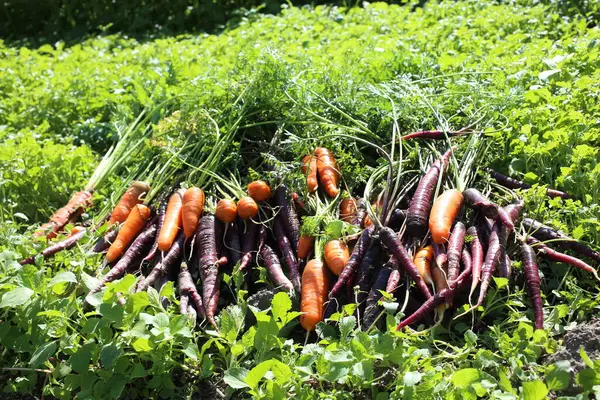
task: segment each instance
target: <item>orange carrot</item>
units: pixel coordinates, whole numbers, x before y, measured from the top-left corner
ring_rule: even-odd
[[[234,221],[236,217],[237,213],[237,208],[236,204],[233,200],[227,199],[221,199],[218,203],[215,211],[215,215],[218,220],[224,223],[230,223]]]
[[[338,277],[342,271],[345,267],[349,260],[350,256],[348,248],[345,243],[341,240],[332,240],[327,242],[324,248],[324,258],[327,265],[330,270]]]
[[[315,156],[311,156],[309,163],[309,166],[307,172],[307,188],[310,193],[314,192],[318,189],[317,168],[317,159]]]
[[[348,223],[354,223],[354,216],[356,215],[357,209],[356,200],[351,197],[345,198],[340,202],[340,219]]]
[[[314,236],[305,235],[301,235],[298,241],[297,251],[298,259],[302,259],[307,258],[314,246],[315,238]]]
[[[237,215],[242,219],[248,219],[254,217],[258,214],[259,209],[257,204],[253,198],[246,196],[248,197],[243,197],[238,201],[237,208]]]
[[[429,221],[429,226],[433,241],[438,244],[446,243],[450,235],[450,230],[455,219],[459,212],[463,202],[463,196],[461,192],[455,189],[451,189],[446,191],[436,198],[431,209]]]
[[[159,233],[158,240],[158,249],[162,252],[167,252],[170,248],[174,241],[182,224],[182,214],[184,189],[181,189],[171,195],[168,202],[163,225]]]
[[[205,194],[202,189],[195,187],[191,187],[186,190],[183,196],[182,203],[182,224],[185,238],[188,239],[193,236],[197,228],[199,220],[203,212],[205,201]]]
[[[147,183],[139,181],[134,181],[123,195],[113,210],[108,224],[120,223],[124,222],[134,206],[143,202],[141,196],[148,193],[151,189]]]
[[[85,190],[74,194],[66,205],[55,212],[51,217],[48,223],[43,224],[38,231],[35,232],[33,236],[38,237],[45,234],[48,239],[54,238],[61,231],[67,223],[72,222],[80,216],[86,208],[91,206],[92,202],[92,190]]]
[[[109,264],[117,260],[136,237],[140,231],[144,228],[146,221],[150,218],[151,212],[150,208],[142,204],[137,204],[132,210],[120,229],[116,238],[108,250],[106,255],[106,259]]]
[[[436,293],[440,293],[443,289],[444,290],[448,288],[448,284],[447,282],[445,269],[440,268],[434,263],[433,267],[431,268],[431,272],[433,280]],[[445,303],[436,308],[439,312],[446,310],[449,306]]]
[[[304,314],[300,316],[300,321],[303,328],[308,331],[314,330],[318,322],[323,321],[324,305],[327,299],[327,293],[329,286],[329,275],[322,261],[314,259],[307,263],[302,276],[301,310]]]
[[[423,279],[429,286],[434,284],[431,273],[431,263],[433,259],[434,253],[432,246],[427,246],[417,251],[414,257],[414,263]]]
[[[305,155],[302,159],[302,164],[301,169],[302,173],[306,175],[307,171],[309,167],[310,162],[312,158],[312,156],[310,155]]]
[[[338,184],[339,186],[339,175],[337,163],[331,152],[325,148],[318,148],[314,150],[317,158],[317,168],[319,179],[326,194],[330,197],[334,197],[338,195],[339,191]]]
[[[256,181],[252,182],[248,185],[248,192],[249,196],[257,202],[261,202],[267,200],[271,194],[271,190],[267,183],[261,180]]]

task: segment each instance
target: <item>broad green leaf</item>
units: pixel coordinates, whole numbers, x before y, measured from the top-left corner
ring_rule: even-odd
[[[258,386],[259,381],[263,378],[267,371],[269,371],[275,360],[266,360],[257,365],[249,371],[246,377],[245,381],[248,386],[256,390]]]
[[[102,364],[104,368],[112,368],[118,357],[119,357],[123,354],[123,350],[115,344],[109,344],[102,347],[100,354],[100,359]]]
[[[20,306],[24,304],[30,299],[34,292],[30,289],[26,287],[20,287],[12,290],[4,294],[0,303],[0,308],[11,307],[15,307]]]
[[[569,384],[570,379],[570,375],[571,365],[569,361],[564,360],[560,361],[549,367],[546,373],[546,380],[547,386],[549,391],[562,390],[567,388]]]
[[[406,372],[403,379],[404,383],[404,385],[408,387],[415,386],[420,382],[421,382],[422,374],[417,371],[409,371],[407,372]]]
[[[354,329],[356,325],[356,318],[353,316],[345,316],[347,317],[343,317],[339,322],[339,324],[340,334],[342,339],[347,338]]]
[[[539,380],[523,382],[523,400],[541,400],[545,399],[548,394],[548,389],[544,383]]]
[[[274,318],[280,321],[286,321],[286,313],[291,309],[292,305],[291,299],[287,293],[283,292],[279,292],[273,297],[272,304],[272,314]]]
[[[246,377],[249,372],[247,369],[239,367],[231,367],[225,371],[223,378],[224,382],[229,386],[234,389],[241,389],[250,387],[246,382]]]
[[[57,349],[57,344],[53,341],[45,344],[37,349],[33,354],[29,362],[29,365],[34,368],[36,368],[43,364],[50,356],[54,355]]]
[[[82,374],[88,370],[90,366],[90,362],[92,357],[91,351],[86,347],[81,347],[71,356],[69,361],[72,369],[77,373]]]
[[[77,283],[77,279],[74,273],[73,273],[69,271],[63,271],[58,274],[52,278],[48,285],[49,286],[51,287],[57,284],[65,282],[73,283]]]
[[[474,368],[468,368],[462,369],[457,371],[453,373],[451,380],[452,380],[453,385],[459,388],[465,388],[472,384],[472,383],[480,381],[483,377],[479,369]]]
[[[132,345],[135,351],[140,352],[147,352],[152,351],[152,347],[150,344],[149,340],[146,338],[141,337],[136,340],[132,343]]]

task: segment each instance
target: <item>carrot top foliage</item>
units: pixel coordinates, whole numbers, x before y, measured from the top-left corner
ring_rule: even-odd
[[[219,333],[196,330],[171,306],[164,308],[161,297],[174,300],[174,288],[129,294],[135,283],[134,274],[109,284],[104,296],[86,306],[83,294],[98,284],[94,276],[99,258],[83,256],[95,237],[43,263],[20,267],[17,260],[44,247],[43,241],[31,242],[29,225],[43,221],[89,181],[102,157],[140,113],[168,100],[148,121],[140,148],[97,188],[92,216],[116,202],[133,177],[159,177],[164,189],[180,181],[202,181],[208,196],[215,183],[199,166],[233,172],[243,186],[258,178],[273,183],[283,174],[289,187],[304,187],[300,160],[317,146],[330,149],[341,169],[340,189],[362,193],[369,178],[385,160],[367,141],[389,150],[395,128],[400,136],[414,131],[440,129],[456,131],[476,121],[474,129],[487,135],[486,164],[535,186],[523,194],[531,216],[597,246],[600,242],[600,101],[600,30],[577,16],[562,14],[557,5],[463,1],[427,4],[422,8],[375,3],[359,7],[285,8],[279,16],[255,16],[217,35],[199,34],[140,40],[120,35],[94,36],[70,47],[61,42],[35,49],[12,47],[0,41],[0,295],[1,391],[34,393],[59,398],[191,396],[198,393],[266,398],[311,397],[323,392],[334,398],[544,398],[549,393],[561,396],[571,383],[587,394],[598,390],[600,364],[586,359],[584,370],[574,372],[564,363],[546,365],[539,355],[554,352],[561,334],[586,320],[600,309],[597,286],[589,276],[555,263],[540,262],[544,300],[551,329],[533,332],[533,317],[525,304],[526,286],[519,280],[509,291],[499,278],[484,305],[483,318],[489,329],[472,326],[468,317],[453,321],[450,332],[441,326],[419,337],[394,330],[401,317],[393,303],[385,310],[387,330],[362,332],[350,309],[333,324],[316,326],[321,341],[302,346],[304,338],[290,337],[291,326],[300,323],[291,299],[281,292],[272,299],[270,309],[257,310],[233,273],[221,291],[234,291],[238,303],[225,309],[218,318]],[[447,145],[432,149],[415,139],[402,145],[402,170],[424,169]],[[570,193],[574,199],[546,199],[544,188],[535,184],[545,184]],[[456,138],[457,154],[464,154],[468,139]],[[492,199],[506,205],[510,195]],[[372,192],[385,188],[380,179]]]

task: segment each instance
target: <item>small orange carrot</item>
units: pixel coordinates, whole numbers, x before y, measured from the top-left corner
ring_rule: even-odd
[[[351,197],[345,198],[340,202],[340,219],[348,223],[353,223],[357,211],[357,207],[356,200]]]
[[[450,230],[455,219],[459,212],[463,202],[463,196],[461,192],[455,189],[451,189],[446,191],[436,198],[431,209],[429,221],[429,226],[433,241],[438,244],[446,243],[450,235]]]
[[[115,261],[123,254],[127,247],[131,244],[138,234],[144,227],[146,221],[150,218],[151,212],[150,208],[142,204],[137,204],[132,210],[120,229],[116,238],[109,248],[106,255],[106,259],[109,264]]]
[[[182,224],[185,238],[188,239],[193,236],[196,230],[205,205],[205,194],[202,189],[195,187],[190,187],[184,193],[182,201]]]
[[[338,184],[339,186],[339,173],[337,164],[333,155],[328,149],[320,147],[316,149],[314,154],[317,158],[317,168],[319,179],[326,194],[330,197],[334,197],[338,195],[339,191]]]
[[[218,220],[224,223],[230,223],[234,221],[236,217],[237,213],[237,208],[236,204],[233,200],[227,199],[221,199],[218,203],[215,211],[215,215]]]
[[[237,215],[242,219],[248,219],[254,217],[258,214],[259,209],[257,204],[253,198],[246,196],[248,197],[243,197],[238,201],[237,206]]]
[[[417,251],[414,257],[414,263],[423,279],[429,286],[434,284],[431,273],[431,263],[433,259],[434,253],[432,246],[427,246]]]
[[[317,159],[315,156],[311,156],[307,172],[307,188],[310,193],[314,193],[318,189],[317,168]]]
[[[345,267],[350,257],[349,251],[347,245],[341,240],[332,240],[327,242],[324,248],[324,256],[325,262],[329,269],[338,277],[342,271]]]
[[[305,155],[302,159],[302,163],[301,170],[304,175],[307,173],[312,156],[310,155]]]
[[[257,202],[261,202],[267,200],[271,194],[271,190],[267,183],[261,180],[251,182],[248,186],[248,192],[249,196]]]
[[[324,305],[327,299],[327,293],[329,286],[329,274],[321,260],[313,259],[307,263],[302,276],[301,312],[305,313],[300,316],[300,321],[303,328],[308,331],[314,330],[317,324],[323,320],[324,314]]]
[[[134,206],[143,202],[141,198],[142,196],[150,191],[150,187],[147,183],[139,181],[134,181],[123,195],[113,210],[108,224],[120,223],[124,222]]]
[[[297,253],[299,259],[307,258],[314,246],[315,238],[314,236],[305,235],[301,235],[298,240]]]
[[[159,233],[158,240],[158,249],[162,252],[167,252],[170,248],[174,241],[182,224],[182,214],[184,189],[181,189],[171,195],[169,199],[162,227]]]

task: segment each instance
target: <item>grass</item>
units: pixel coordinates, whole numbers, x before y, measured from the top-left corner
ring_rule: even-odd
[[[548,391],[558,395],[577,378],[567,366],[545,366],[539,355],[554,351],[561,334],[598,311],[596,283],[584,275],[557,264],[542,264],[547,330],[534,332],[522,280],[509,285],[499,279],[484,307],[483,325],[471,323],[470,315],[422,336],[393,331],[397,316],[389,310],[386,332],[360,332],[351,316],[341,317],[337,324],[320,328],[321,341],[301,348],[302,340],[289,341],[297,315],[286,295],[277,295],[270,310],[253,313],[243,296],[220,316],[221,333],[193,331],[172,306],[164,309],[156,292],[128,296],[125,309],[116,306],[116,292],[126,292],[135,278],[130,275],[114,285],[91,308],[83,303],[83,293],[93,285],[98,259],[81,257],[85,247],[64,253],[41,265],[19,268],[14,262],[43,244],[30,242],[26,226],[43,221],[88,180],[101,156],[142,110],[173,96],[183,119],[158,122],[171,108],[156,116],[154,133],[139,156],[97,191],[96,200],[101,208],[114,186],[155,155],[168,156],[192,135],[205,135],[211,125],[198,115],[223,115],[242,93],[244,118],[221,166],[226,171],[239,171],[244,181],[263,170],[257,152],[270,151],[277,159],[296,162],[317,143],[329,146],[338,155],[348,187],[359,190],[365,184],[379,155],[361,144],[332,136],[346,133],[389,146],[394,119],[400,134],[448,126],[456,130],[479,118],[490,143],[486,163],[531,183],[547,184],[571,193],[576,200],[545,200],[542,191],[524,193],[530,215],[553,224],[577,238],[598,245],[600,238],[600,128],[598,124],[600,83],[600,31],[583,20],[559,14],[551,6],[467,2],[430,4],[416,9],[377,3],[361,8],[287,8],[279,16],[257,16],[219,35],[187,35],[143,41],[116,35],[93,37],[71,47],[60,44],[31,49],[0,45],[0,140],[4,143],[0,151],[0,267],[2,367],[51,369],[51,374],[11,372],[3,383],[4,392],[33,390],[59,398],[91,398],[107,391],[114,397],[188,396],[197,391],[219,390],[229,394],[281,399],[293,392],[303,398],[313,398],[319,392],[335,397],[412,398],[544,398]],[[597,384],[599,366],[593,364],[576,381],[589,394]],[[407,167],[417,168],[419,143],[405,147]],[[172,288],[159,294],[174,301]]]

